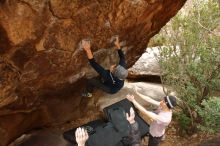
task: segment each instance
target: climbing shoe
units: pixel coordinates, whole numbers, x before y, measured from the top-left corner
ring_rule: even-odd
[[[85,97],[91,98],[92,97],[92,93],[86,92],[82,93],[82,96]]]

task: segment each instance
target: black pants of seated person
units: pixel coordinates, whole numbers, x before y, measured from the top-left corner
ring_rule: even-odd
[[[94,78],[90,78],[92,79],[88,79],[86,88],[86,92],[92,93],[95,88],[97,88],[107,93],[110,93],[111,95],[111,91],[110,87],[109,87],[103,83],[105,82],[101,80],[103,79]]]
[[[159,137],[153,137],[150,133],[149,137],[148,146],[158,146],[161,141],[162,137],[163,136]]]

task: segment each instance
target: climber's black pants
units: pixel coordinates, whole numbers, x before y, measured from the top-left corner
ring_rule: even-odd
[[[153,137],[150,133],[149,137],[148,146],[158,146],[161,141],[162,137],[163,136],[159,137]]]
[[[97,88],[107,93],[112,94],[111,89],[111,88],[104,84],[105,83],[100,80],[102,79],[92,78],[90,79],[88,79],[86,88],[86,92],[88,92],[92,93],[94,88]]]

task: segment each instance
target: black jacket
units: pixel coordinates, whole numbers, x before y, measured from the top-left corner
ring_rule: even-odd
[[[114,76],[110,71],[105,69],[100,65],[96,62],[94,58],[90,59],[89,60],[90,64],[103,79],[104,77],[105,82],[102,84],[104,84],[109,87],[110,87],[111,91],[112,94],[118,92],[124,85],[124,80],[121,80]],[[122,67],[127,68],[126,62],[125,61],[125,57],[121,49],[119,51],[118,49],[118,54],[120,59],[119,60],[119,65],[124,66]]]

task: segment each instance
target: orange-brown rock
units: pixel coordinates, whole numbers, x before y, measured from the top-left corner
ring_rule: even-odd
[[[83,103],[79,95],[84,85],[85,80],[85,76],[95,76],[94,72],[89,65],[86,57],[83,51],[78,48],[78,44],[81,39],[89,37],[92,39],[93,50],[98,62],[107,68],[113,62],[117,55],[111,47],[108,41],[114,35],[119,35],[120,39],[127,42],[126,58],[129,66],[133,65],[145,49],[150,38],[156,34],[177,12],[184,4],[186,0],[0,0],[0,146],[5,146],[17,137],[26,132],[44,126],[49,126],[63,123],[71,119],[79,117],[89,109],[80,105]]]

